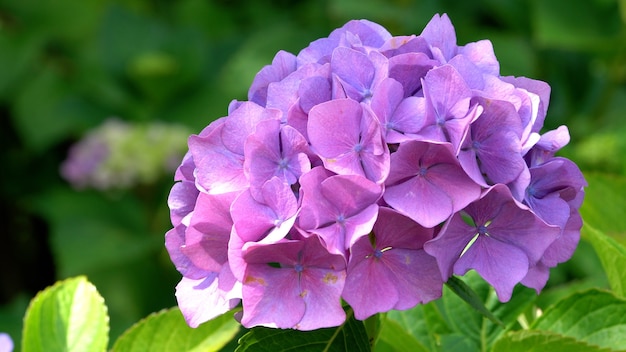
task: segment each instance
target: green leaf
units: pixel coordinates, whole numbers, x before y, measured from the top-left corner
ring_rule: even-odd
[[[287,351],[310,352],[337,352],[350,351],[358,352],[371,350],[363,323],[350,316],[343,325],[333,328],[327,328],[310,331],[304,331],[256,327],[252,329],[241,338],[236,352],[283,352]]]
[[[412,335],[402,326],[397,321],[390,319],[384,319],[381,325],[381,329],[379,332],[379,336],[375,346],[375,352],[381,352],[394,351],[401,352],[405,351],[426,352],[430,350],[422,344],[416,337]]]
[[[465,282],[454,276],[451,276],[446,283],[446,286],[452,290],[455,294],[468,304],[474,309],[493,322],[498,325],[504,328],[505,326],[503,322],[499,319],[490,311],[486,307],[481,299],[472,288],[465,283]]]
[[[382,326],[384,319],[384,315],[378,314],[374,314],[374,315],[364,320],[363,323],[366,333],[368,337],[368,341],[370,341],[370,345],[374,345],[379,336]]]
[[[574,338],[546,331],[520,331],[508,334],[497,341],[492,350],[494,351],[521,352],[542,352],[546,351],[555,352],[609,352],[611,349],[590,345]]]
[[[390,351],[398,350],[402,350],[403,346],[420,345],[425,346],[426,350],[436,350],[440,343],[441,336],[452,333],[434,301],[424,305],[417,305],[416,307],[403,311],[394,310],[387,312],[382,320],[382,328],[378,340],[381,345],[390,346],[385,348]],[[405,341],[405,339],[400,339],[401,336],[410,336],[412,341]],[[419,346],[414,349],[403,349],[408,351],[413,350],[420,351]],[[380,349],[377,342],[376,350]]]
[[[462,277],[455,279],[463,283],[453,282],[466,295],[471,295],[474,302],[502,324],[494,323],[476,310],[469,307],[467,302],[452,291],[450,287],[445,287],[442,299],[438,300],[403,311],[391,311],[386,314],[380,338],[383,351],[394,351],[393,347],[404,346],[405,343],[420,344],[430,351],[478,351],[487,349],[501,336],[509,330],[519,327],[518,319],[535,301],[537,296],[533,290],[522,286],[516,287],[510,301],[506,303],[499,302],[493,289],[475,271],[471,271]],[[413,341],[395,342],[402,335],[412,336]],[[390,331],[401,329],[404,331]]]
[[[107,310],[103,299],[92,284],[84,276],[80,276],[62,281],[38,293],[31,302],[24,319],[24,326],[22,343],[23,351],[103,351],[107,348],[109,331]]]
[[[585,238],[591,242],[599,257],[609,281],[610,286],[614,293],[622,297],[626,297],[626,272],[624,269],[626,266],[626,248],[618,243],[613,239],[596,230],[586,223],[583,228]]]
[[[436,302],[431,302],[425,305],[419,305],[411,309],[403,311],[391,311],[386,314],[386,319],[383,323],[379,338],[376,345],[375,351],[431,351],[462,352],[479,351],[479,347],[474,336],[451,330],[439,312]],[[458,301],[458,303],[464,306],[466,311],[470,311],[464,302]],[[480,316],[475,311],[475,315]]]
[[[626,300],[616,296],[610,292],[596,289],[576,293],[551,307],[531,325],[531,329],[544,330],[570,337],[588,344],[616,349],[626,349]]]
[[[234,311],[222,315],[201,325],[197,328],[190,328],[185,322],[180,310],[175,307],[151,315],[136,324],[129,329],[115,342],[112,351],[116,352],[123,351],[127,352],[138,351],[218,351],[230,341],[239,331],[240,325],[233,317]]]

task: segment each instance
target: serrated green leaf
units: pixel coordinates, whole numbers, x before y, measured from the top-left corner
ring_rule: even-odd
[[[584,235],[592,244],[599,257],[609,281],[610,286],[614,293],[622,297],[626,297],[626,272],[624,269],[626,266],[626,248],[618,243],[613,239],[596,230],[586,223],[583,228]]]
[[[103,351],[107,348],[109,328],[107,310],[103,299],[92,284],[83,275],[58,282],[37,294],[31,302],[24,319],[24,327],[22,339],[23,351]]]
[[[117,352],[150,351],[159,352],[175,351],[196,352],[203,351],[207,352],[218,351],[230,341],[239,332],[240,324],[233,318],[234,310],[202,324],[197,328],[190,328],[185,322],[180,310],[176,307],[171,309],[152,314],[129,329],[115,342],[112,351]]]
[[[531,325],[531,329],[544,330],[570,337],[588,344],[616,349],[626,349],[626,300],[616,296],[611,292],[594,289],[576,293],[551,307]]]
[[[508,334],[496,342],[493,347],[492,351],[523,352],[542,352],[546,351],[555,352],[608,352],[613,350],[591,345],[574,338],[547,331],[531,331],[521,331]]]
[[[504,328],[505,326],[503,322],[499,319],[490,311],[486,308],[483,302],[476,292],[462,280],[454,276],[451,276],[446,283],[446,286],[452,290],[456,295],[471,306],[475,310],[496,324]]]
[[[286,352],[290,351],[307,352],[341,352],[345,351],[356,352],[360,352],[371,351],[371,349],[363,323],[350,316],[343,325],[333,328],[327,328],[310,331],[305,331],[278,329],[274,329],[262,327],[256,327],[252,329],[241,338],[236,352]]]

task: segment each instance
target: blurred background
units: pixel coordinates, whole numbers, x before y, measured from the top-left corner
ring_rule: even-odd
[[[560,153],[578,162],[590,183],[583,218],[626,244],[626,228],[621,228],[626,209],[626,0],[478,0],[474,1],[398,0],[279,0],[267,1],[245,0],[0,0],[0,331],[9,332],[19,346],[23,313],[34,294],[59,279],[85,274],[105,298],[111,319],[111,341],[136,321],[154,311],[176,305],[173,289],[180,278],[165,252],[163,234],[170,228],[167,198],[175,168],[186,149],[186,138],[226,113],[231,99],[245,100],[253,76],[281,49],[295,53],[349,20],[364,18],[380,23],[394,35],[418,34],[435,13],[448,13],[455,27],[459,45],[486,38],[492,41],[504,75],[525,76],[549,82],[552,92],[545,130],[568,124],[573,141]],[[555,293],[583,287],[607,285],[593,250],[583,240],[573,260],[553,270],[548,292],[540,298],[539,305],[560,296]]]

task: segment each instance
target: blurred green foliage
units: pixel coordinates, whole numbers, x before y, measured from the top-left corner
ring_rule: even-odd
[[[568,124],[573,141],[562,153],[577,162],[589,178],[589,202],[582,209],[595,226],[625,241],[625,229],[603,228],[605,197],[617,198],[608,218],[623,219],[626,209],[615,188],[625,190],[626,165],[626,0],[480,0],[474,1],[452,0],[298,0],[177,0],[0,0],[0,211],[2,222],[0,254],[0,331],[8,331],[16,341],[20,341],[21,320],[29,298],[53,281],[75,275],[85,275],[97,286],[109,308],[112,341],[130,325],[151,312],[175,305],[174,288],[179,278],[163,247],[163,234],[170,228],[166,201],[172,178],[117,192],[77,191],[59,177],[59,167],[72,143],[111,116],[133,122],[159,121],[181,123],[197,133],[211,121],[226,114],[231,99],[245,100],[251,79],[280,49],[295,52],[351,19],[366,18],[384,25],[393,35],[418,34],[433,14],[447,12],[456,28],[459,45],[486,38],[492,40],[504,75],[526,76],[548,82],[553,88],[546,129]],[[568,283],[606,285],[593,249],[584,241],[573,260],[554,270],[550,285],[556,288]]]

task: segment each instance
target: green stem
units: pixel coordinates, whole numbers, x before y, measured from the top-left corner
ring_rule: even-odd
[[[481,352],[487,352],[487,347],[488,343],[486,334],[487,326],[487,318],[483,317],[482,320],[481,333]]]

